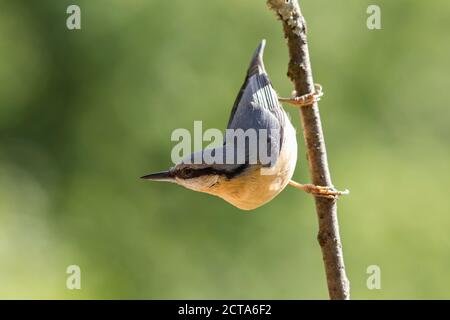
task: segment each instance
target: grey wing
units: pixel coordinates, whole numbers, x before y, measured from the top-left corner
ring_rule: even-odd
[[[266,73],[263,61],[263,56],[265,45],[265,40],[263,39],[255,51],[248,68],[244,82],[240,89],[239,93],[235,100],[230,116],[228,123],[227,128],[229,128],[234,117],[237,109],[242,99],[243,94],[246,90],[249,83],[249,79],[253,76],[263,73],[267,74]]]
[[[241,129],[245,131],[249,129],[255,129],[258,131],[265,128],[267,136],[267,148],[269,152],[269,156],[277,156],[280,152],[283,140],[283,130],[286,119],[286,115],[278,100],[278,96],[273,88],[269,78],[265,70],[262,57],[265,42],[263,40],[257,49],[252,59],[243,85],[239,93],[232,110],[227,129],[233,129],[231,130]],[[251,154],[250,150],[246,150],[246,156],[248,159]],[[231,142],[226,140],[225,144]]]
[[[228,129],[236,129],[240,128],[245,130],[249,128],[256,128],[255,123],[251,121],[253,114],[245,114],[254,111],[251,109],[259,108],[263,118],[268,118],[275,117],[275,120],[282,129],[285,122],[285,113],[278,100],[278,96],[273,87],[264,66],[263,56],[265,45],[265,40],[262,40],[255,52],[250,62],[244,82],[234,103],[227,126]],[[281,133],[280,138],[283,138]],[[256,122],[258,119],[254,119]]]
[[[251,130],[259,143],[256,144],[249,142],[245,145],[245,149],[236,150],[237,154],[245,152],[246,163],[259,163],[267,165],[267,159],[270,158],[270,165],[275,163],[281,150],[283,139],[283,128],[286,120],[284,111],[279,105],[277,96],[275,92],[272,88],[266,75],[255,75],[250,78],[227,129],[225,141],[225,146],[239,141],[235,136],[240,134],[251,135]]]
[[[227,129],[241,129],[246,130],[251,128],[260,129],[277,129],[282,130],[285,122],[285,113],[278,101],[278,97],[271,84],[266,74],[262,74],[258,75],[255,75],[248,79],[246,85],[230,119]]]

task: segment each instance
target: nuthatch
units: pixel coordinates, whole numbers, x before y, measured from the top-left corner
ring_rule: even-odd
[[[337,191],[332,188],[298,183],[291,180],[297,161],[297,149],[296,132],[288,116],[279,102],[289,103],[298,107],[305,107],[310,106],[322,96],[321,87],[316,84],[316,92],[302,96],[284,99],[279,97],[273,88],[263,63],[263,52],[266,40],[262,40],[253,56],[243,84],[232,109],[227,129],[237,130],[241,129],[245,131],[249,129],[259,130],[265,129],[269,132],[277,132],[278,134],[268,135],[266,139],[270,151],[275,152],[275,161],[269,164],[262,164],[258,156],[256,163],[250,163],[250,159],[254,150],[245,149],[245,161],[241,163],[228,161],[209,164],[204,161],[198,162],[192,161],[195,157],[202,159],[206,152],[214,154],[225,154],[230,147],[236,150],[231,140],[225,139],[223,146],[213,149],[207,149],[194,153],[178,164],[166,171],[150,174],[141,178],[150,180],[174,182],[189,189],[214,195],[222,198],[233,205],[244,210],[251,210],[261,206],[271,200],[277,195],[289,184],[302,190],[319,196],[330,197],[335,197],[345,193]]]

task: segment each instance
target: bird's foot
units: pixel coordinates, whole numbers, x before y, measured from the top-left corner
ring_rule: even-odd
[[[340,196],[349,194],[349,190],[339,191],[335,189],[332,187],[318,186],[311,184],[301,184],[296,182],[292,180],[288,183],[292,186],[311,194],[315,196],[334,199],[339,197]]]
[[[295,92],[294,90],[291,98],[278,98],[279,102],[284,103],[290,104],[294,106],[299,108],[302,107],[312,106],[315,102],[319,101],[320,99],[323,95],[322,86],[319,84],[315,84],[315,92],[313,93],[309,93],[301,96],[297,96],[296,90]]]

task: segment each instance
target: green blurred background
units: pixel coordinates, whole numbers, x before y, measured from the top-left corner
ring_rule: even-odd
[[[328,298],[320,249],[316,241],[317,223],[312,198],[290,187],[268,204],[252,212],[242,212],[218,198],[193,192],[171,184],[149,183],[138,179],[139,175],[170,167],[171,133],[175,128],[193,129],[193,120],[203,120],[203,128],[224,128],[253,50],[262,38],[267,38],[265,64],[279,95],[289,95],[292,87],[286,76],[287,52],[280,24],[262,0],[182,1],[109,0],[87,1],[0,1],[0,298],[88,298],[213,299],[217,298],[278,299],[317,299]],[[311,57],[315,80],[324,86],[325,96],[320,105],[334,184],[339,188],[349,188],[352,194],[339,202],[339,213],[345,260],[354,299],[450,298],[450,201],[449,197],[450,81],[450,2],[443,0],[356,1],[304,0],[301,5],[308,21]],[[299,133],[300,154],[295,179],[304,182],[309,181],[297,110],[289,110]],[[77,3],[81,8],[82,31],[71,31],[66,28],[66,7]],[[81,266],[82,290],[66,290],[66,267],[72,264]],[[382,30],[367,30],[367,5],[379,4],[382,11]],[[366,285],[368,265],[381,266],[381,290],[369,290]]]

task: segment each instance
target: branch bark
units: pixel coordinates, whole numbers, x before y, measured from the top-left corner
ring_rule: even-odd
[[[287,74],[293,83],[298,96],[314,92],[314,85],[308,49],[306,30],[306,23],[297,0],[267,0],[268,7],[275,12],[282,22],[284,33],[288,46],[290,59]],[[325,268],[329,294],[330,299],[350,299],[350,293],[349,282],[346,275],[338,224],[336,199],[331,199],[315,197],[315,202],[319,225],[318,239],[322,252]],[[300,114],[304,135],[311,179],[314,185],[333,187],[329,169],[325,144],[319,112],[318,104],[314,103],[311,107],[304,107],[300,109]]]

